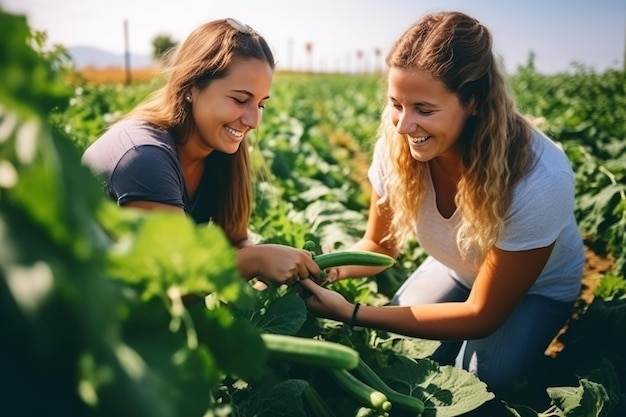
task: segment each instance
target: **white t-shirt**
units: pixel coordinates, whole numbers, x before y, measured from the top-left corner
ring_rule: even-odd
[[[544,247],[556,240],[552,253],[542,272],[528,293],[568,302],[574,300],[579,294],[584,263],[583,242],[574,215],[574,198],[575,182],[573,172],[567,156],[557,144],[538,131],[534,131],[532,145],[537,159],[531,171],[519,181],[514,190],[511,208],[506,216],[503,236],[497,241],[496,246],[506,251],[518,251]],[[428,187],[416,227],[416,238],[423,250],[451,269],[454,276],[468,287],[472,286],[480,266],[479,262],[463,260],[456,243],[456,233],[461,221],[460,210],[456,210],[450,218],[442,217],[436,206],[435,191],[428,173]],[[384,170],[383,141],[379,140],[375,148],[373,161],[369,171],[369,177],[376,194],[384,196],[382,177]]]

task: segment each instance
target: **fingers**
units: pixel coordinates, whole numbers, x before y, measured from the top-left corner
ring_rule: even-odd
[[[326,271],[324,271],[323,277],[324,278],[319,281],[319,285],[326,287],[327,285],[331,284],[336,281],[338,276],[338,272],[336,268],[333,268]]]
[[[323,243],[321,246],[322,253],[330,253],[332,250],[331,245],[327,243]]]
[[[299,271],[299,275],[301,278],[308,277],[313,277],[317,281],[319,281],[322,271],[314,260],[311,253],[306,251],[302,251],[307,253],[307,257],[304,263],[301,267]]]
[[[310,295],[313,295],[321,287],[315,281],[309,278],[307,278],[299,281],[300,286]]]
[[[298,269],[297,278],[299,280],[307,278],[311,275],[307,266],[308,265],[299,265]]]
[[[293,283],[300,284],[296,286],[297,292],[300,297],[305,300],[314,295],[315,295],[315,290],[311,290],[314,288],[320,288],[318,284],[314,282],[312,278],[302,278]]]

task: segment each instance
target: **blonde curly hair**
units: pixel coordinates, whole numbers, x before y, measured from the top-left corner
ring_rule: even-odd
[[[532,124],[517,111],[514,101],[492,51],[492,38],[489,30],[475,19],[465,14],[453,11],[428,14],[415,23],[395,42],[386,58],[387,67],[428,72],[455,94],[464,105],[474,101],[476,115],[469,118],[460,137],[462,152],[462,177],[457,187],[455,202],[462,218],[456,239],[462,255],[483,259],[487,252],[497,241],[503,229],[505,216],[510,207],[514,185],[524,176],[532,164],[531,137]],[[382,113],[379,136],[385,143],[387,167],[383,180],[385,195],[380,201],[392,207],[391,231],[388,238],[403,245],[414,233],[421,201],[426,189],[428,164],[411,158],[406,135],[399,135],[389,116],[389,104]]]

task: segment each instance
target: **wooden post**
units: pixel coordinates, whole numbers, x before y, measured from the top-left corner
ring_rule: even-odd
[[[130,86],[131,82],[131,76],[130,59],[129,44],[128,25],[128,21],[124,19],[124,30],[125,52],[125,68],[126,80],[125,84]]]

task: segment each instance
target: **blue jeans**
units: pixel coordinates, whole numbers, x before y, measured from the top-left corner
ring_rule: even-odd
[[[526,295],[500,328],[485,338],[462,341],[443,341],[430,358],[443,365],[454,365],[474,373],[494,391],[499,389],[515,377],[528,370],[541,359],[545,350],[572,313],[574,302],[562,302],[538,295]],[[410,305],[445,302],[460,302],[467,299],[470,290],[452,276],[448,268],[429,256],[397,291],[390,303],[394,305]]]

